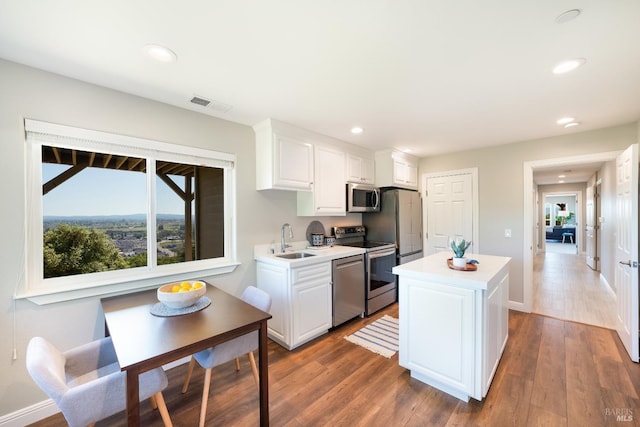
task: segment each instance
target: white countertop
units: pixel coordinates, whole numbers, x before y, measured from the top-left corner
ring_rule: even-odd
[[[486,290],[488,284],[500,270],[508,264],[512,258],[508,257],[474,254],[466,254],[467,258],[475,259],[479,261],[476,271],[462,271],[449,268],[447,264],[447,259],[453,255],[449,252],[440,252],[411,262],[393,267],[392,272],[401,277],[405,277],[428,281],[434,281],[444,284],[449,284],[472,289],[482,289]]]
[[[254,259],[257,261],[285,267],[298,267],[332,261],[332,260],[365,253],[365,249],[336,245],[332,246],[310,247],[307,241],[302,242],[295,242],[291,243],[293,247],[286,251],[287,253],[302,252],[315,255],[313,256],[295,259],[284,258],[276,256],[282,252],[270,253],[273,245],[269,244],[263,245],[256,245],[254,248]],[[274,249],[280,250],[279,245]]]

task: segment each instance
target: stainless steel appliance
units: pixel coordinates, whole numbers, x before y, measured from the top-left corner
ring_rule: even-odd
[[[332,261],[333,299],[333,319],[332,326],[335,327],[357,316],[362,316],[365,311],[365,274],[364,255],[356,255],[338,259]]]
[[[367,316],[397,301],[397,292],[396,279],[391,270],[396,264],[396,251],[394,243],[365,240],[366,229],[363,225],[358,226],[334,227],[333,232],[336,238],[336,244],[346,246],[362,248],[366,250],[365,257],[365,312]]]
[[[370,185],[362,184],[349,183],[346,184],[347,210],[349,212],[378,212],[380,209],[380,190],[376,187]]]
[[[381,188],[381,209],[379,213],[371,214],[363,214],[363,223],[367,230],[367,239],[393,242],[397,248],[397,265],[403,264],[423,257],[422,222],[422,205],[420,194],[416,191],[393,188]]]

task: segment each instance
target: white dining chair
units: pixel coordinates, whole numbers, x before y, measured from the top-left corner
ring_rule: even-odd
[[[256,385],[259,385],[259,376],[253,352],[258,348],[259,342],[258,331],[254,331],[247,334],[197,353],[193,355],[190,361],[184,384],[181,392],[186,394],[196,360],[205,370],[205,374],[201,408],[199,426],[203,427],[205,422],[207,405],[211,380],[212,368],[220,365],[235,359],[236,370],[240,369],[239,357],[248,354]],[[241,299],[251,305],[265,312],[269,312],[272,301],[270,295],[264,291],[252,286],[248,286],[242,294]]]
[[[109,337],[94,341],[64,352],[60,351],[52,344],[42,337],[34,337],[29,342],[26,354],[26,367],[34,381],[56,404],[71,427],[92,426],[98,421],[124,410],[126,406],[126,374],[120,370],[111,338]],[[139,391],[140,401],[152,397],[152,405],[158,408],[165,427],[171,427],[172,423],[161,392],[168,384],[167,376],[162,368],[157,368],[139,375]]]

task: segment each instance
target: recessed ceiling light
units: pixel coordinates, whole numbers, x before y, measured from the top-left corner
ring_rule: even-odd
[[[581,13],[581,9],[572,9],[564,12],[558,16],[556,17],[555,22],[559,24],[562,24],[570,21],[577,18]]]
[[[362,127],[356,126],[352,128],[351,129],[351,133],[356,134],[360,134],[364,132],[364,129]]]
[[[559,63],[553,68],[552,72],[555,74],[563,74],[571,71],[581,66],[586,63],[586,59],[582,58],[577,58],[568,60]]]
[[[559,180],[558,183],[562,184],[562,183],[566,182],[563,180]]]
[[[574,122],[576,121],[572,122],[571,122],[564,125],[565,128],[569,128],[574,127],[580,125],[580,122]]]
[[[558,178],[564,178],[567,176],[563,175],[558,175]]]
[[[158,45],[154,44],[147,44],[144,48],[148,56],[157,61],[162,62],[175,62],[177,59],[177,55],[171,50],[163,46]]]
[[[405,153],[411,153],[412,151],[412,149],[408,148],[401,150]]]
[[[564,125],[575,121],[575,118],[571,117],[565,117],[558,119],[556,123],[559,125]]]

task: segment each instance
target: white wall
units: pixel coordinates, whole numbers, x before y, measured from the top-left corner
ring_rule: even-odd
[[[598,173],[598,177],[602,179],[602,184],[600,190],[600,195],[601,217],[605,220],[601,224],[600,234],[601,238],[600,244],[601,254],[601,259],[600,266],[601,274],[605,279],[611,288],[615,291],[615,270],[616,266],[615,249],[615,236],[616,230],[615,226],[616,204],[616,170],[615,161],[610,161],[603,166]]]
[[[630,123],[625,125],[585,132],[570,132],[566,135],[459,152],[423,158],[419,164],[421,174],[477,167],[479,176],[479,234],[481,251],[486,254],[512,257],[510,272],[510,300],[517,305],[524,302],[523,275],[523,251],[525,226],[523,221],[524,209],[523,187],[524,183],[523,166],[525,162],[621,150],[626,148],[637,141],[637,123]],[[504,231],[507,227],[513,231],[510,239],[504,237]]]
[[[237,157],[237,226],[239,266],[232,274],[208,278],[213,283],[238,296],[247,285],[255,283],[254,245],[279,240],[281,224],[288,222],[294,227],[294,240],[305,240],[305,231],[311,220],[319,220],[327,227],[361,223],[361,214],[335,218],[305,218],[296,216],[296,193],[280,191],[259,192],[255,190],[255,138],[251,127],[215,118],[4,61],[0,59],[0,161],[2,208],[0,212],[0,222],[3,226],[0,250],[0,325],[2,332],[0,343],[0,417],[47,399],[28,376],[24,362],[26,344],[32,336],[42,335],[64,350],[103,336],[103,318],[97,297],[38,307],[27,300],[15,300],[15,323],[13,294],[17,283],[21,283],[24,263],[25,223],[25,183],[23,117],[191,146],[235,153]],[[17,351],[17,360],[11,360],[14,346]]]

